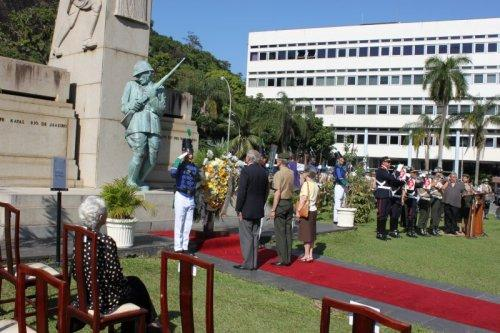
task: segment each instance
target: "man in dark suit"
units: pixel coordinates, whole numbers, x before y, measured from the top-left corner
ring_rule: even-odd
[[[264,217],[264,208],[268,192],[268,178],[266,170],[260,164],[260,153],[255,150],[251,150],[247,153],[245,162],[248,164],[242,170],[240,175],[237,198],[236,209],[240,222],[239,227],[240,243],[243,260],[242,264],[233,266],[238,269],[251,270],[257,269],[257,254],[259,238],[260,219]]]

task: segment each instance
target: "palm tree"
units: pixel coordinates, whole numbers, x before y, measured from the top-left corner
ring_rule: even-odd
[[[441,133],[439,137],[438,160],[437,167],[442,168],[442,159],[447,113],[447,106],[452,99],[459,101],[467,94],[468,85],[460,68],[461,65],[465,65],[471,62],[469,58],[465,57],[447,57],[444,61],[437,57],[432,57],[426,60],[425,65],[426,71],[423,82],[423,88],[425,91],[429,85],[429,97],[437,104],[438,112],[442,115],[441,120]]]
[[[411,135],[413,147],[417,152],[417,160],[418,158],[418,152],[422,142],[425,144],[425,170],[430,170],[430,146],[431,146],[433,137],[440,138],[442,117],[439,116],[432,118],[424,114],[419,116],[418,121],[407,123],[403,126],[402,131],[409,132],[411,131]],[[446,121],[444,139],[444,145],[448,148],[448,141],[446,138],[451,125],[451,121]],[[405,144],[408,144],[409,139],[405,139]]]
[[[258,124],[260,120],[253,111],[245,107],[239,107],[232,111],[234,125],[232,128],[234,132],[239,132],[230,140],[229,144],[230,150],[237,156],[241,158],[245,155],[248,150],[256,148],[263,145],[263,141],[259,134],[259,128]]]
[[[286,151],[292,139],[298,137],[305,137],[307,129],[307,122],[302,108],[297,108],[283,91],[278,94],[279,100],[279,104],[277,118],[277,138],[282,152]]]
[[[481,102],[474,98],[474,106],[472,112],[458,116],[462,120],[463,130],[474,138],[474,146],[476,150],[475,173],[475,184],[478,184],[479,176],[480,158],[485,146],[485,135],[487,131],[487,127],[490,125],[500,125],[500,115],[494,115],[488,116],[487,114],[489,109],[495,109],[497,97],[489,100],[485,103]]]

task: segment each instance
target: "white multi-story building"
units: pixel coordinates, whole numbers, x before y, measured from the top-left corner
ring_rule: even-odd
[[[368,24],[363,25],[254,32],[249,33],[247,71],[247,95],[254,96],[260,94],[269,99],[276,99],[281,91],[299,103],[310,105],[324,121],[324,125],[334,125],[338,148],[342,148],[344,140],[352,141],[356,147],[359,155],[368,157],[371,166],[375,166],[382,156],[388,155],[395,159],[410,163],[417,158],[423,168],[424,145],[417,152],[407,143],[407,133],[400,131],[404,124],[416,121],[421,113],[436,116],[436,106],[422,87],[425,60],[432,56],[446,57],[463,55],[470,58],[472,64],[462,67],[468,81],[470,95],[486,98],[500,95],[500,18],[478,19],[429,22]],[[475,159],[475,151],[470,140],[457,123],[450,133],[450,148],[445,150],[443,155],[445,169],[459,171],[462,159],[470,167]],[[500,174],[500,127],[491,125],[488,129],[482,162],[491,173]],[[452,114],[469,112],[473,103],[469,99],[458,102],[452,100],[447,113]],[[430,152],[431,167],[436,166],[438,143],[434,142]],[[490,114],[500,114],[499,106],[489,111]]]

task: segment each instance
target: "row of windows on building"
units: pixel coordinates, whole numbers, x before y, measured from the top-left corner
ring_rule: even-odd
[[[298,43],[282,44],[260,45],[254,45],[250,46],[251,49],[264,48],[291,47],[303,46],[330,45],[360,44],[373,43],[405,42],[422,41],[450,40],[457,40],[464,39],[462,40],[478,39],[493,38],[497,38],[500,36],[497,34],[491,34],[485,35],[475,35],[453,36],[446,36],[406,38],[383,39],[367,40],[360,40],[340,41],[318,42]]]
[[[428,45],[410,45],[388,46],[372,46],[345,48],[332,48],[284,50],[274,51],[250,52],[250,61],[313,59],[340,58],[347,57],[365,57],[388,56],[434,55],[439,54],[465,54],[491,52],[498,52],[498,43],[459,43]]]
[[[346,105],[318,105],[308,106],[304,105],[295,107],[304,108],[312,108],[316,114],[323,115],[340,115],[344,114],[369,115],[420,115],[424,114],[429,115],[437,115],[437,109],[435,105],[419,105],[415,104],[389,105],[383,105],[371,104],[367,105],[363,104],[348,104]],[[448,105],[448,115],[454,115],[468,113],[472,110],[472,105],[461,104],[463,105]],[[499,106],[493,106],[485,112],[488,115],[496,115],[499,108]]]
[[[386,145],[408,145],[408,136],[404,134],[367,134],[367,145],[377,145],[381,144]],[[344,133],[342,134],[336,134],[336,142],[339,143],[350,142],[348,143],[365,144],[365,133],[351,134]],[[485,147],[490,148],[500,148],[500,137],[485,137]],[[469,136],[460,136],[460,140],[459,147],[471,147],[474,143]],[[457,146],[456,137],[457,136],[451,135],[448,138],[448,142],[451,148]],[[438,145],[437,138],[432,138],[431,145]],[[421,144],[422,145],[426,144],[423,140]]]
[[[424,76],[421,74],[408,74],[406,75],[369,75],[347,76],[330,76],[308,77],[283,77],[261,78],[248,78],[248,87],[279,87],[310,86],[331,86],[354,85],[422,85]],[[469,84],[479,84],[486,83],[495,84],[499,82],[499,74],[495,73],[479,73],[475,74],[465,74],[464,76]]]

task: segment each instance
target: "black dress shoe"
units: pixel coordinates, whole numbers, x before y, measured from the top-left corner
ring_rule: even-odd
[[[398,231],[391,231],[390,233],[389,231],[389,236],[392,238],[402,238],[402,237]]]
[[[275,262],[270,265],[277,266],[290,266],[290,263],[279,262]]]
[[[418,238],[417,234],[413,231],[409,231],[407,234],[408,237],[414,238]]]
[[[232,266],[236,269],[245,270],[253,270],[253,269],[245,267],[246,266],[239,265],[236,265]]]
[[[379,233],[376,236],[376,238],[381,240],[386,241],[391,240],[391,238],[387,237],[387,235]]]

